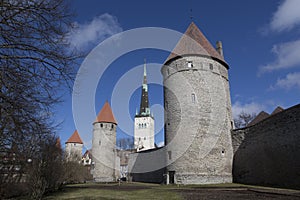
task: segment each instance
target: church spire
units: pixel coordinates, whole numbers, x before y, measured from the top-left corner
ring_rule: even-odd
[[[141,97],[140,110],[138,115],[136,116],[150,116],[150,110],[149,106],[148,91],[147,79],[146,66],[146,61],[145,59],[144,68],[144,74],[142,88],[142,93]]]

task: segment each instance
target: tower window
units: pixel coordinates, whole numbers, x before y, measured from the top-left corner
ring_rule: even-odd
[[[103,128],[103,124],[101,122],[100,127]]]
[[[189,61],[187,62],[188,68],[192,68],[193,66],[193,62],[191,61]]]
[[[224,148],[221,152],[221,155],[224,156],[225,155],[225,151]]]
[[[170,73],[169,69],[167,69],[167,75],[171,74]]]
[[[99,140],[99,147],[101,144],[101,140]]]
[[[168,156],[170,161],[172,158],[172,152],[170,151],[168,151]]]
[[[165,109],[168,109],[168,101],[165,101]]]
[[[196,101],[196,97],[194,93],[193,92],[191,96],[192,100],[192,103],[195,103]]]
[[[209,65],[210,70],[213,70],[213,64],[211,62]]]
[[[144,137],[144,140],[146,140],[146,137]]]
[[[111,126],[112,130],[114,127],[113,123]]]

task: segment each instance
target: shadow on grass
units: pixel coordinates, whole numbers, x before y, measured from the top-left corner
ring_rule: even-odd
[[[120,185],[117,183],[102,184],[104,183],[87,183],[85,184],[81,184],[67,185],[60,191],[47,196],[44,199],[85,199],[128,199],[132,200],[139,199],[192,199],[222,199],[226,200],[243,199],[255,200],[260,199],[300,199],[300,191],[290,190],[279,190],[275,188],[270,188],[251,186],[239,184],[225,184],[203,185],[165,185],[142,183],[123,183]]]

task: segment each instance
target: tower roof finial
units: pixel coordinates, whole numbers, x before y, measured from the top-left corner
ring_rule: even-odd
[[[190,12],[190,17],[192,23],[193,21],[193,12],[191,7]]]
[[[144,76],[147,76],[146,69],[146,58],[144,58]]]

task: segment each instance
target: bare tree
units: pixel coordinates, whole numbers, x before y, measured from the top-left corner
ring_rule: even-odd
[[[68,4],[63,0],[1,0],[0,3],[0,75],[0,150],[1,156],[7,157],[14,143],[18,150],[14,153],[18,159],[21,171],[26,169],[26,160],[34,158],[41,159],[47,154],[51,154],[50,148],[44,146],[50,145],[47,140],[54,135],[56,126],[53,122],[52,108],[56,103],[60,102],[60,97],[63,93],[62,91],[67,85],[69,88],[72,82],[77,59],[79,55],[76,51],[69,48],[67,37],[69,32],[72,27],[71,19],[73,15],[69,8]],[[8,176],[11,171],[1,172],[6,163],[0,163],[0,171],[4,178]],[[35,172],[45,169],[41,165],[35,165],[40,167]],[[6,184],[8,180],[0,181],[0,184]],[[49,179],[52,176],[45,176]]]
[[[42,197],[45,192],[49,192],[53,191],[57,189],[62,185],[63,181],[63,156],[61,147],[59,141],[58,143],[58,138],[49,136],[46,141],[42,141],[39,145],[41,147],[40,152],[32,157],[31,162],[27,164],[26,174],[28,177],[26,181],[30,190],[30,194],[33,199],[38,199],[42,198]]]
[[[235,127],[237,128],[241,128],[245,127],[256,117],[256,113],[254,113],[250,114],[243,111],[238,115],[238,117],[234,119]]]
[[[130,137],[126,138],[121,138],[117,139],[117,148],[121,150],[127,150],[132,149],[134,148],[134,144],[133,137]]]
[[[86,181],[90,181],[92,180],[92,176],[88,167],[83,165],[83,164],[76,161],[66,161],[68,162],[64,162],[64,174],[63,179],[65,183],[82,183]]]

